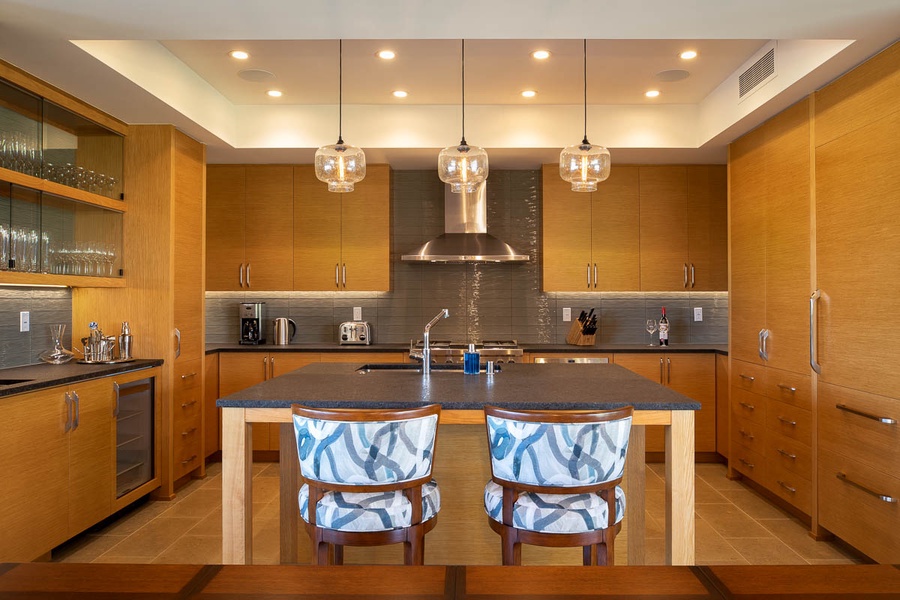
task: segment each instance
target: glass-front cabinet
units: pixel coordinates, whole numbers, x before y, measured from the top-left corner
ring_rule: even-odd
[[[75,112],[82,105],[53,88],[36,83],[37,90],[54,97],[50,99],[0,78],[0,284],[55,284],[90,287],[118,287],[123,285],[123,214],[127,211],[123,193],[124,135]],[[111,123],[112,119],[97,113]],[[26,84],[31,80],[21,75]]]

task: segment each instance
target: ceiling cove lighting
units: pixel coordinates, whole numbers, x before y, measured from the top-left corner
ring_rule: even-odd
[[[656,90],[650,90],[644,93],[647,98],[654,98],[659,96],[660,95],[660,91]]]
[[[546,50],[537,50],[532,53],[532,58],[539,60],[547,60],[550,56],[550,52]]]
[[[597,184],[609,177],[611,165],[610,153],[606,147],[590,144],[587,135],[587,80],[586,57],[586,38],[583,42],[584,87],[584,137],[582,143],[564,148],[561,153],[559,161],[560,175],[562,179],[571,183],[571,190],[578,192],[592,192],[597,190]]]
[[[378,57],[385,60],[393,60],[396,56],[395,52],[390,50],[381,50],[375,55]]]
[[[282,97],[283,93],[282,91],[274,89],[270,90],[269,89],[266,93],[269,97],[276,98]]]
[[[697,52],[693,50],[688,50],[681,53],[679,54],[680,58],[687,60],[693,59],[697,57]]]
[[[466,141],[464,132],[465,126],[465,41],[461,40],[462,89],[462,133],[459,145],[445,148],[439,153],[438,164],[438,173],[441,180],[446,183],[450,184],[452,192],[459,193],[463,191],[472,192],[488,177],[488,157],[485,149],[475,146],[469,146]]]
[[[232,58],[240,60],[244,60],[248,59],[250,55],[245,51],[239,50],[235,50],[228,53]]]
[[[365,155],[362,149],[351,145],[345,144],[342,138],[342,40],[339,40],[339,133],[337,143],[333,145],[319,147],[315,154],[315,172],[318,179],[328,184],[328,191],[342,193],[354,191],[354,184],[364,179],[366,172],[366,166]]]

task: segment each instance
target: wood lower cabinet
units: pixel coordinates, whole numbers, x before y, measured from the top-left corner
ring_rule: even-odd
[[[204,453],[206,457],[221,450],[221,441],[220,418],[221,410],[214,404],[219,397],[219,353],[213,353],[205,356],[204,361],[205,371],[204,404],[203,410],[204,440]]]
[[[173,389],[171,410],[172,420],[172,467],[173,479],[177,480],[194,471],[203,468],[203,396],[201,383],[204,373],[204,361],[194,359],[176,365],[173,382]]]
[[[695,413],[695,452],[716,452],[716,374],[715,353],[677,353],[660,351],[641,353],[615,353],[614,358],[615,363],[652,380],[671,388],[701,403],[702,408]],[[646,452],[665,452],[664,431],[663,427],[647,427],[646,444]]]

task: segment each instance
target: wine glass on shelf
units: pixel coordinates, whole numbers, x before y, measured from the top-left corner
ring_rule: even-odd
[[[657,321],[654,319],[647,319],[646,321],[645,328],[648,333],[650,337],[648,346],[656,346],[653,343],[653,333],[657,331],[658,327]]]

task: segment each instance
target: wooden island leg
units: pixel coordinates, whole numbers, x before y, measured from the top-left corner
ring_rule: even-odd
[[[666,473],[666,563],[670,565],[693,565],[695,560],[694,482],[694,410],[672,410],[671,425],[665,428]]]
[[[645,564],[645,425],[634,425],[630,435],[628,451],[626,457],[625,480],[625,493],[627,504],[626,524],[627,562],[628,566]]]
[[[252,564],[252,441],[251,424],[245,421],[245,410],[241,408],[223,408],[222,481],[222,564]]]

